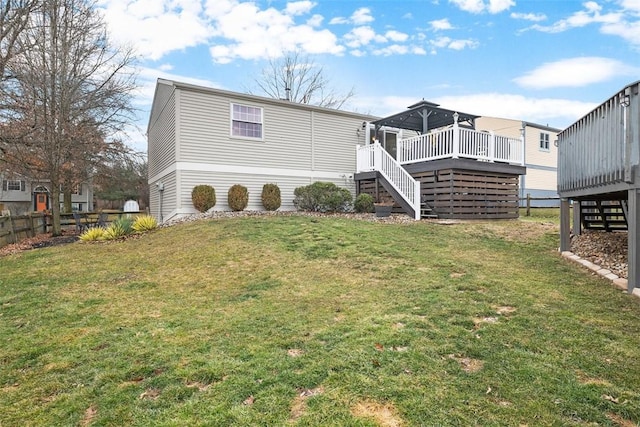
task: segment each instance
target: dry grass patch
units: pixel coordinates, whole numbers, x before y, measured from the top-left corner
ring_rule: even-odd
[[[457,361],[464,372],[470,373],[474,373],[478,372],[484,368],[484,362],[480,360],[451,354],[449,357],[450,358]]]
[[[514,307],[510,306],[500,306],[496,308],[496,313],[500,315],[508,315],[513,313],[518,310]]]
[[[607,413],[606,416],[619,427],[637,427],[636,423],[631,421],[624,418],[619,415],[612,413]]]
[[[289,423],[293,423],[303,416],[306,411],[307,407],[307,399],[314,396],[324,393],[324,388],[320,386],[313,389],[308,389],[300,390],[296,396],[291,406],[290,414]]]
[[[300,349],[295,349],[288,349],[287,352],[288,356],[293,357],[298,357],[304,354],[304,351]]]
[[[397,415],[397,411],[393,405],[389,403],[383,404],[372,401],[362,401],[364,402],[359,402],[351,408],[351,412],[354,417],[372,419],[378,426],[385,427],[401,427],[405,425],[404,421]]]
[[[98,412],[96,407],[95,405],[91,405],[85,412],[80,424],[82,426],[87,426],[91,425],[96,417]]]

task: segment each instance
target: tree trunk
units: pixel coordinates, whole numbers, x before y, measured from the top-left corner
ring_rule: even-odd
[[[64,213],[71,213],[72,211],[72,196],[71,189],[70,185],[65,185],[63,189],[63,197]]]
[[[52,222],[52,236],[58,236],[62,235],[61,223],[60,212],[60,205],[59,201],[60,197],[59,184],[60,183],[52,181],[51,186],[52,187],[51,191],[52,201],[51,199]]]

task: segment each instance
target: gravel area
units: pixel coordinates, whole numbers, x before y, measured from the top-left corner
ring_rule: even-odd
[[[166,227],[182,223],[206,219],[261,216],[283,216],[287,217],[296,216],[304,216],[323,217],[327,218],[336,217],[356,219],[373,222],[390,223],[398,224],[405,223],[409,224],[415,222],[412,218],[404,214],[393,214],[388,217],[378,218],[372,213],[356,214],[358,213],[327,213],[309,212],[287,211],[249,211],[248,210],[235,212],[229,211],[213,211],[196,214],[165,222],[161,227]]]
[[[627,261],[627,240],[628,236],[627,232],[605,232],[601,231],[585,230],[581,235],[572,237],[571,244],[571,251],[582,258],[611,271],[615,274],[622,278],[628,278]]]

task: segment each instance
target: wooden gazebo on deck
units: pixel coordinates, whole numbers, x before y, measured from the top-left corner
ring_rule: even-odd
[[[599,228],[605,231],[619,231],[628,229],[628,291],[632,292],[640,283],[640,205],[640,82],[635,82],[625,87],[558,135],[558,192],[561,198],[561,232],[560,251],[570,251],[570,202],[574,208],[574,233],[579,234],[582,228]]]
[[[440,218],[493,219],[517,218],[519,210],[519,177],[526,172],[524,165],[524,140],[498,136],[493,133],[475,130],[475,120],[478,116],[442,108],[433,103],[422,101],[411,106],[407,110],[373,122],[366,129],[366,140],[372,142],[357,149],[357,170],[354,176],[358,193],[370,193],[377,201],[384,197],[393,197],[397,207],[417,219],[427,216],[436,216]],[[387,137],[389,133],[395,134],[390,143]]]

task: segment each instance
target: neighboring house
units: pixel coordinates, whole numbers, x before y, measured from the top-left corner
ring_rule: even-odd
[[[570,203],[573,203],[573,235],[580,234],[582,229],[599,229],[605,231],[617,231],[628,230],[628,292],[640,286],[640,82],[635,82],[622,89],[593,110],[560,133],[558,137],[558,192],[561,198],[560,221],[560,251],[571,251]]]
[[[329,109],[308,105],[203,87],[158,78],[148,126],[148,149],[150,196],[150,213],[162,221],[195,213],[191,198],[192,189],[197,185],[206,184],[213,186],[218,197],[214,210],[229,210],[227,202],[228,188],[237,183],[249,189],[248,210],[262,210],[261,195],[263,184],[276,183],[281,189],[282,210],[293,210],[294,189],[318,181],[329,181],[355,192],[354,178],[356,145],[365,143],[365,124],[375,118],[368,115]]]
[[[48,182],[32,181],[23,176],[6,174],[0,174],[1,187],[0,188],[0,213],[5,213],[10,212],[11,215],[22,215],[30,212],[39,211],[43,211],[51,209],[50,191],[50,185]],[[89,211],[93,208],[92,204],[93,196],[91,188],[88,184],[83,184],[75,188],[72,194],[72,207],[74,211]],[[60,194],[60,204],[62,205],[64,195]]]
[[[561,130],[556,128],[518,120],[481,116],[474,121],[477,129],[492,131],[497,134],[517,138],[524,136],[525,149],[524,154],[524,165],[527,169],[526,175],[522,175],[520,179],[520,198],[525,199],[528,193],[532,198],[557,198],[557,137]],[[534,200],[531,204],[538,207],[559,205],[559,201],[555,200],[548,201]]]

